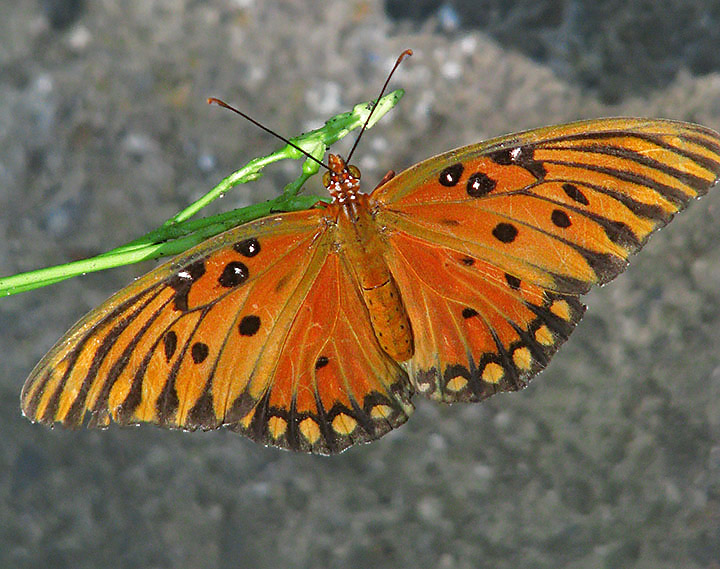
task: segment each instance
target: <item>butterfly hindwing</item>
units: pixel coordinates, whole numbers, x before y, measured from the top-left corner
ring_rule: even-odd
[[[375,439],[404,422],[412,409],[410,398],[412,393],[405,373],[396,362],[380,349],[356,286],[339,255],[330,254],[326,259],[298,309],[284,345],[275,352],[261,355],[248,390],[253,396],[252,409],[234,424],[234,428],[255,439],[268,444],[318,453],[338,452],[350,445]]]
[[[518,390],[526,386],[529,379],[546,366],[550,358],[566,339],[582,316],[585,308],[575,295],[559,295],[510,276],[487,262],[399,231],[389,237],[392,253],[389,263],[402,294],[414,332],[415,353],[405,366],[417,391],[431,398],[447,402],[478,401],[500,391]]]

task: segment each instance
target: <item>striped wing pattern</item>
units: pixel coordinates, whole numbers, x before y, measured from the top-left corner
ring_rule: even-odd
[[[521,388],[542,368],[579,321],[585,308],[577,297],[593,285],[606,283],[625,269],[629,255],[638,251],[654,231],[666,224],[694,198],[704,195],[720,176],[720,136],[712,130],[697,125],[673,121],[619,118],[587,121],[529,131],[455,150],[415,165],[376,190],[370,199],[379,225],[385,228],[392,246],[388,261],[399,283],[415,333],[415,354],[406,366],[415,388],[433,398],[450,402],[482,399],[496,392]]]
[[[383,257],[399,291],[411,327],[414,350],[408,361],[396,362],[380,346],[349,259],[363,256],[345,254],[332,217],[340,205],[268,217],[236,228],[211,239],[135,281],[78,322],[36,366],[22,390],[22,409],[32,421],[68,426],[149,423],[188,430],[226,426],[264,444],[325,455],[377,438],[407,420],[415,391],[442,402],[478,401],[498,392],[520,389],[541,370],[572,331],[586,310],[578,296],[618,275],[653,233],[697,197],[707,192],[720,176],[720,135],[702,126],[672,121],[622,118],[587,121],[529,131],[454,150],[417,164],[373,191],[368,204],[384,247]]]
[[[354,443],[375,439],[406,420],[412,409],[407,378],[397,363],[380,350],[358,295],[338,254],[330,249],[334,239],[319,209],[268,218],[238,227],[196,247],[178,259],[158,268],[114,296],[75,325],[34,369],[22,392],[22,409],[29,418],[44,423],[76,427],[88,420],[89,426],[104,427],[112,421],[122,424],[149,422],[166,427],[193,430],[226,426],[264,444],[317,453],[336,453]],[[346,351],[363,356],[348,360]]]

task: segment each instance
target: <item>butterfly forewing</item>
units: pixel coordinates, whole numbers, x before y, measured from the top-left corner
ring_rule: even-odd
[[[427,160],[400,174],[372,194],[380,224],[425,236],[428,240],[460,249],[463,245],[471,255],[486,259],[510,274],[559,293],[574,294],[586,292],[591,285],[605,283],[624,269],[628,255],[638,250],[653,231],[666,223],[693,198],[703,194],[714,184],[720,170],[720,142],[716,133],[701,126],[673,121],[638,119],[602,119],[534,130],[467,147]]]
[[[176,424],[177,374],[185,356],[201,361],[203,350],[198,332],[213,308],[222,305],[231,296],[242,314],[246,284],[250,285],[267,270],[267,253],[263,252],[262,243],[270,234],[273,242],[273,259],[281,259],[303,245],[307,246],[319,230],[317,221],[304,216],[284,216],[282,220],[270,218],[238,228],[201,244],[184,255],[152,271],[118,293],[78,322],[37,365],[25,385],[22,397],[23,410],[31,418],[45,422],[62,422],[68,425],[80,424],[85,418],[85,411],[91,411],[95,424],[107,424],[110,412],[121,422],[140,420]],[[235,315],[224,314],[228,330]]]

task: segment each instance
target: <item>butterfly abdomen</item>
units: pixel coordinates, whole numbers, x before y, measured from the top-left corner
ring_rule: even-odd
[[[338,232],[342,255],[356,280],[371,321],[376,338],[384,351],[398,362],[406,361],[412,357],[414,349],[412,332],[409,319],[396,283],[388,267],[383,253],[385,247],[367,205],[367,195],[361,194],[355,199],[342,205],[338,221]]]

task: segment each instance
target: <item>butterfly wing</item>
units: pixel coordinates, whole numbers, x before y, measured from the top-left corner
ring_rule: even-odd
[[[677,122],[612,119],[535,130],[460,149],[424,162],[392,179],[373,193],[370,204],[388,247],[386,259],[402,295],[413,328],[415,352],[402,368],[380,348],[361,297],[326,213],[318,210],[281,215],[238,227],[206,242],[143,277],[82,319],[35,368],[22,391],[23,412],[33,420],[77,426],[89,415],[91,424],[152,422],[167,427],[212,429],[224,424],[264,444],[321,453],[337,452],[352,444],[376,438],[408,419],[414,388],[443,401],[480,400],[498,391],[518,389],[544,366],[584,313],[577,295],[616,276],[653,231],[668,222],[690,199],[706,192],[720,174],[720,138],[709,129]]]
[[[720,175],[720,135],[702,126],[673,121],[619,118],[586,121],[524,132],[461,148],[417,164],[377,189],[370,198],[379,225],[385,228],[389,245],[388,262],[402,294],[415,335],[415,354],[406,366],[417,389],[433,398],[449,401],[482,399],[498,391],[518,389],[543,367],[560,344],[566,339],[585,310],[577,297],[595,284],[605,284],[626,268],[628,256],[643,247],[651,233],[669,222],[691,199],[706,193]]]
[[[576,296],[553,293],[537,285],[508,278],[502,269],[479,257],[474,257],[450,247],[429,242],[411,233],[396,231],[388,238],[393,252],[390,258],[390,267],[401,292],[413,330],[415,350],[412,358],[404,364],[417,390],[429,397],[447,402],[480,400],[500,391],[516,390],[525,386],[528,378],[540,371],[560,345],[565,341],[585,310]]]
[[[106,426],[112,420],[123,425],[144,422],[184,429],[213,429],[224,424],[262,443],[311,452],[336,452],[356,442],[374,439],[405,421],[412,408],[406,373],[377,345],[367,314],[348,272],[333,245],[333,232],[320,209],[271,217],[235,228],[203,243],[131,284],[79,321],[38,364],[26,382],[22,395],[22,409],[30,419],[49,424],[81,425],[88,414],[90,426]]]

